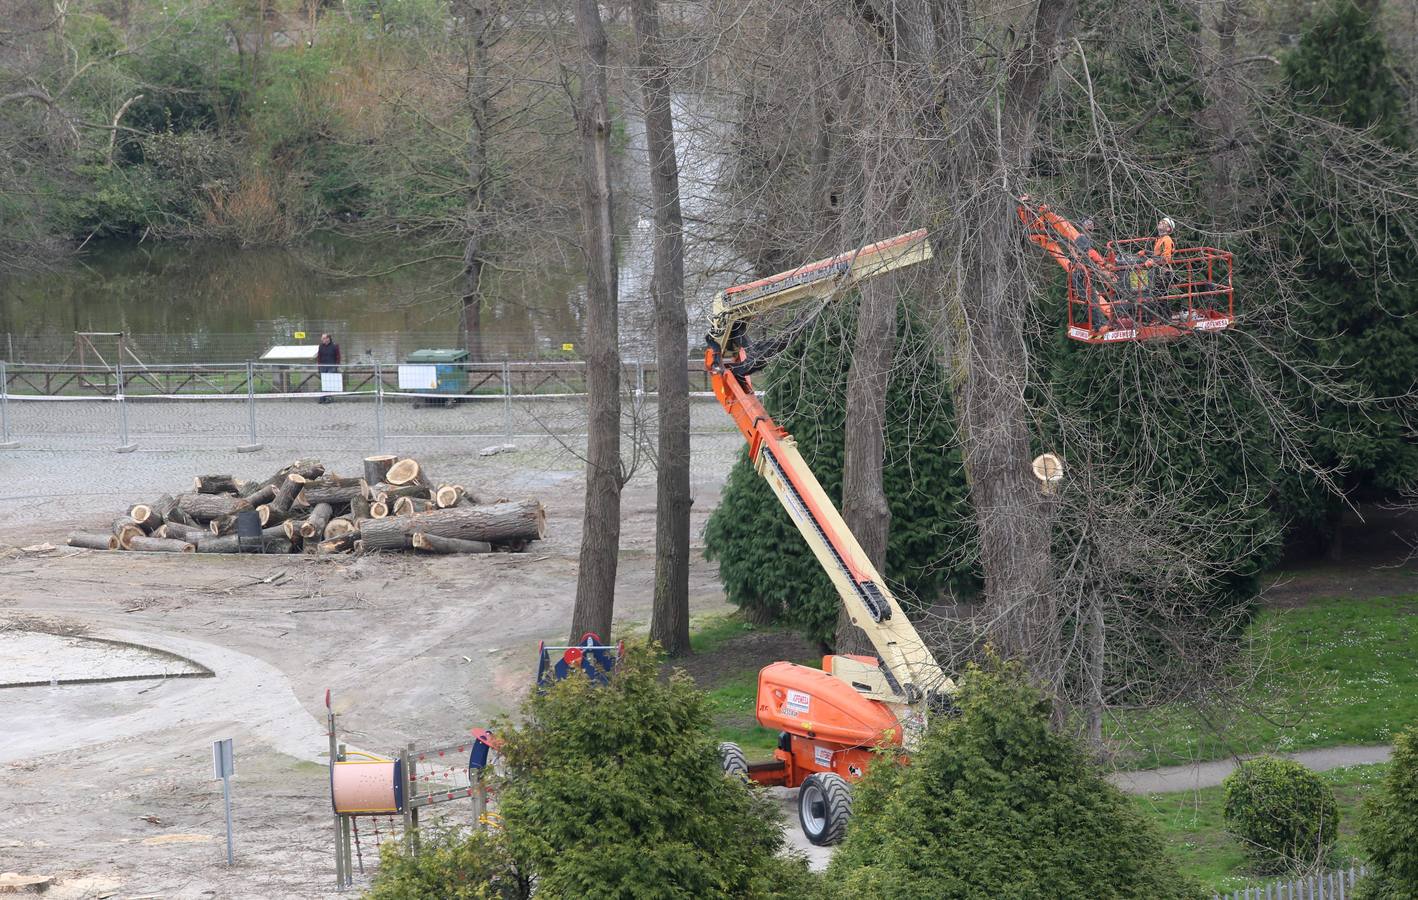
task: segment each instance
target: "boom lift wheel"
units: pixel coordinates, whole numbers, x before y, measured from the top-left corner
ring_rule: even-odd
[[[722,742],[718,746],[723,772],[727,776],[747,777],[749,769],[747,758],[740,746],[732,742]]]
[[[814,773],[806,778],[800,786],[798,808],[802,830],[811,843],[818,846],[830,846],[839,843],[844,836],[852,810],[852,797],[849,783],[842,777],[834,773]]]

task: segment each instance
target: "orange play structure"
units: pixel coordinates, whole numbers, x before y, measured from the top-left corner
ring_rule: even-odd
[[[1019,200],[1018,213],[1029,241],[1043,249],[1068,275],[1067,336],[1091,344],[1175,338],[1192,333],[1225,330],[1235,322],[1235,311],[1231,253],[1209,247],[1178,248],[1158,255],[1153,238],[1136,238],[1107,242],[1102,252],[1080,242],[1081,230],[1043,204],[1034,204],[1026,197]]]

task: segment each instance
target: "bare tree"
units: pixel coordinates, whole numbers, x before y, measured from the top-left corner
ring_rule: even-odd
[[[455,8],[461,19],[459,30],[465,61],[465,93],[467,110],[467,194],[465,204],[465,232],[459,330],[470,359],[479,362],[484,356],[482,333],[482,274],[485,261],[483,247],[488,187],[490,180],[487,170],[487,149],[492,84],[489,75],[488,32],[500,10],[494,9],[492,18],[479,0],[461,0]]]
[[[576,596],[570,638],[575,643],[586,631],[610,638],[619,547],[621,496],[624,478],[620,453],[621,413],[619,382],[618,287],[613,225],[609,102],[607,83],[607,41],[596,0],[578,0],[575,12],[582,53],[579,101],[576,112],[581,151],[583,244],[587,271],[586,357],[589,408],[585,504]]]
[[[656,355],[658,362],[658,423],[655,592],[650,635],[672,657],[689,651],[688,575],[689,571],[690,462],[688,373],[683,361],[687,345],[687,316],[684,297],[684,240],[671,97],[670,69],[661,33],[658,0],[632,0],[631,14],[638,45],[638,76],[643,95],[654,214],[654,269],[652,285],[656,327]]]

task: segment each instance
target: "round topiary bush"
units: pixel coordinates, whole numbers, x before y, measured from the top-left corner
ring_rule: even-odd
[[[1271,757],[1261,757],[1243,762],[1224,782],[1224,817],[1231,832],[1243,842],[1247,852],[1264,873],[1312,866],[1323,861],[1338,836],[1339,815],[1332,789],[1313,772],[1293,761]]]

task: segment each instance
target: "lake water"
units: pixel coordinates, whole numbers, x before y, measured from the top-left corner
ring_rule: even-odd
[[[423,264],[378,277],[351,276],[385,269],[402,260],[398,245],[366,243],[325,235],[291,248],[243,248],[219,242],[145,242],[90,245],[63,271],[0,282],[0,354],[11,361],[44,362],[77,361],[75,332],[124,332],[127,349],[146,363],[242,361],[257,357],[273,344],[313,343],[324,330],[336,335],[348,362],[397,360],[419,347],[458,347],[458,264],[449,262]],[[491,272],[485,276],[484,342],[489,358],[578,358],[584,327],[584,278],[574,257],[528,262],[517,272]],[[652,318],[648,295],[652,264],[643,121],[627,120],[628,151],[620,167],[622,238],[619,243],[622,351],[626,360],[653,358]],[[715,204],[711,189],[721,162],[711,146],[699,146],[693,135],[713,132],[687,126],[691,111],[677,97],[676,122],[689,137],[680,141],[685,216],[706,221]],[[713,246],[691,241],[686,263],[691,346],[702,336],[710,295],[734,279],[733,262]],[[100,353],[117,346],[113,338],[92,339]]]

